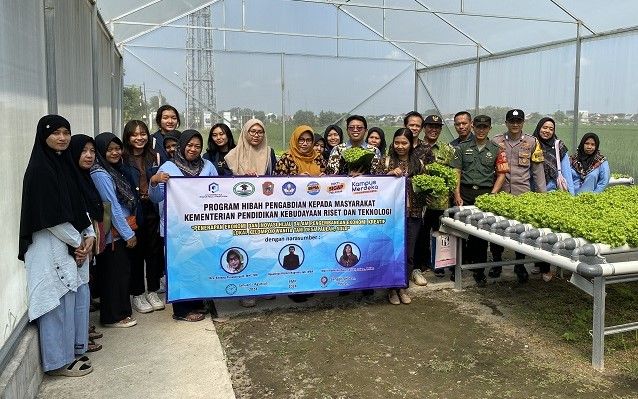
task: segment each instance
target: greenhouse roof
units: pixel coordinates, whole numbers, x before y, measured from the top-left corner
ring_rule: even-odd
[[[348,57],[364,57],[390,59],[413,59],[423,66],[435,66],[472,58],[488,56],[575,40],[579,37],[592,37],[635,28],[638,2],[627,0],[604,2],[597,0],[345,0],[338,1],[320,0],[114,0],[106,1],[98,0],[98,6],[118,45],[134,47],[184,48],[184,40],[171,40],[173,33],[190,27],[187,15],[203,9],[211,11],[211,25],[194,27],[215,31],[212,49],[221,51],[277,53]]]

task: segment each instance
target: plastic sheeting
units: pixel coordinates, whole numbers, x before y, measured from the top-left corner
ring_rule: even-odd
[[[93,62],[91,49],[92,5],[86,0],[13,1],[9,0],[0,0],[0,100],[0,109],[9,127],[1,132],[4,144],[0,163],[3,170],[11,171],[6,176],[3,187],[4,193],[0,198],[0,209],[5,218],[4,228],[0,230],[0,239],[4,244],[4,249],[0,255],[0,347],[4,345],[26,312],[27,307],[26,278],[23,263],[17,260],[19,225],[23,176],[33,144],[38,119],[49,112],[49,100],[52,105],[57,103],[58,113],[69,120],[74,133],[94,134],[93,111]],[[105,82],[100,108],[100,119],[107,128],[119,132],[120,128],[112,125],[113,106],[117,108],[116,117],[121,107],[121,56],[110,46],[98,59],[98,64],[102,63],[107,66],[99,71],[97,78]],[[55,76],[50,77],[55,83],[57,97],[47,91],[47,56],[45,44],[47,40],[53,41],[55,49]],[[48,15],[52,16],[53,37],[45,37],[45,3],[51,7]],[[110,69],[112,63],[118,64],[114,78]],[[106,37],[107,31],[98,27],[99,33]],[[112,86],[113,78],[118,83]]]

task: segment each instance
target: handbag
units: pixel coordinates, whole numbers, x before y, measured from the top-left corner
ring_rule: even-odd
[[[559,147],[560,149],[560,140],[556,139],[554,144],[555,150],[555,154],[557,166],[557,172],[558,170],[556,181],[556,185],[558,190],[565,191],[569,191],[567,182],[562,173],[561,167],[560,156]]]

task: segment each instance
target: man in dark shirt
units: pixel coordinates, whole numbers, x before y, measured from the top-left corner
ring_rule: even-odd
[[[283,263],[283,268],[287,270],[293,270],[299,267],[300,266],[300,262],[299,257],[295,252],[295,246],[291,246],[287,249],[289,250],[289,254],[284,256]]]

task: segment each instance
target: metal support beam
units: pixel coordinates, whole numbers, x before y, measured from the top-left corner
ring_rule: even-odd
[[[106,24],[110,24],[113,22],[126,17],[135,13],[151,6],[164,0],[154,0],[147,3],[128,11],[125,13],[117,16],[107,21],[106,20]]]
[[[454,271],[454,275],[455,279],[454,282],[454,286],[455,290],[462,290],[462,269],[463,245],[463,241],[460,237],[456,237],[456,266]]]
[[[436,12],[432,14],[442,21],[454,30],[476,45],[483,49],[490,54],[492,54],[492,52],[479,43],[479,42],[466,33],[461,29],[442,16]],[[413,0],[418,4],[426,10],[430,10],[430,8],[424,4],[419,0]]]
[[[395,62],[399,63],[413,62],[413,59],[397,59],[377,57],[349,56],[322,55],[305,53],[286,53],[287,56],[311,57],[318,58],[343,59],[361,60],[380,61]],[[224,54],[222,53],[233,54],[260,55],[270,55],[279,56],[281,52],[252,51],[234,50],[217,50],[208,48],[204,48],[204,50],[209,50],[216,54]],[[124,48],[138,48],[159,49],[183,51],[192,50],[202,48],[180,47],[174,47],[159,45],[126,44],[121,46]]]
[[[577,137],[578,135],[579,113],[579,97],[580,75],[581,51],[582,43],[582,39],[580,33],[580,22],[577,26],[576,53],[575,58],[575,70],[574,93],[574,117],[572,137],[572,149],[575,154],[579,142]]]
[[[419,80],[418,73],[417,62],[418,61],[414,60],[414,97],[413,110],[417,111],[418,105],[418,86]]]
[[[99,62],[101,57],[99,48],[98,35],[100,31],[98,24],[98,17],[97,4],[92,4],[91,29],[91,54],[92,76],[93,127],[93,131],[94,137],[100,133],[99,114],[100,103],[99,90]]]
[[[196,26],[192,25],[167,23],[161,26],[166,27],[183,29],[206,30],[236,33],[244,33],[268,35],[311,38],[337,40],[361,41],[368,42],[386,42],[391,41],[396,43],[405,44],[433,45],[444,46],[472,47],[475,45],[468,43],[446,42],[426,41],[391,39],[385,38],[382,34],[378,33],[380,39],[371,38],[351,37],[335,35],[324,35],[308,33],[286,32],[264,30],[244,29],[219,27],[201,26]],[[122,21],[115,24],[128,25],[155,26],[158,24],[136,21]]]
[[[590,28],[586,25],[578,18],[572,13],[563,6],[559,4],[557,0],[550,0],[553,4],[559,8],[559,9],[570,17],[576,22],[586,28],[591,34],[595,35],[596,33]]]
[[[549,19],[545,18],[510,15],[489,14],[481,13],[474,13],[450,11],[425,9],[418,9],[406,7],[386,6],[371,4],[349,2],[349,0],[340,2],[336,1],[314,0],[287,0],[289,1],[296,2],[322,4],[330,4],[339,7],[347,6],[347,7],[371,9],[380,9],[385,8],[386,10],[411,12],[416,13],[422,13],[446,15],[452,15],[476,17],[513,20],[517,20],[543,22],[567,24],[575,24],[576,22],[572,20]]]
[[[211,0],[187,12],[170,19],[159,24],[153,24],[153,27],[144,31],[129,37],[125,39],[118,43],[118,46],[122,44],[127,43],[138,38],[154,31],[164,26],[180,19],[192,13],[209,6],[223,0]],[[121,23],[124,21],[120,21],[117,23]]]
[[[53,0],[44,0],[43,4],[44,8],[44,27],[45,33],[44,37],[45,43],[45,62],[46,76],[47,98],[47,108],[49,114],[58,114],[57,97],[56,66],[55,37],[55,28],[54,24],[55,20],[55,9]]]
[[[481,64],[480,55],[480,48],[477,44],[476,70],[475,81],[475,108],[474,112],[475,116],[478,115],[480,106],[480,62]]]
[[[605,277],[595,277],[593,285],[593,308],[592,353],[592,366],[597,370],[602,371],[604,368],[604,335],[605,329],[604,325],[605,305]]]
[[[284,72],[285,64],[285,54],[281,52],[280,67],[281,93],[282,129],[282,147],[286,145],[285,137],[286,127],[286,119],[285,115],[286,111],[285,106],[285,70]]]

